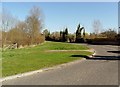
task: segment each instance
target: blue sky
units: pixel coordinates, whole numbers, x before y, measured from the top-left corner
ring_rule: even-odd
[[[112,28],[116,28],[117,30],[118,22],[118,3],[116,2],[33,2],[5,2],[7,3],[2,3],[2,6],[7,9],[7,10],[11,12],[11,14],[15,16],[21,20],[24,20],[28,14],[30,9],[34,6],[37,6],[41,8],[44,15],[45,21],[44,19],[44,24],[45,24],[44,28],[46,28],[52,32],[54,31],[58,31],[62,30],[66,27],[68,27],[70,33],[74,33],[78,24],[79,23],[85,27],[87,33],[88,32],[93,32],[92,25],[93,21],[96,20],[100,20],[104,29]]]

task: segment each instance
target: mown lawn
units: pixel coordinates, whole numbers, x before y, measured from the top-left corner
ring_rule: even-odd
[[[26,72],[36,70],[43,68],[49,67],[60,64],[65,63],[76,60],[81,59],[80,57],[72,57],[72,55],[88,55],[92,54],[91,52],[81,51],[72,51],[66,52],[68,51],[62,52],[47,52],[47,50],[86,50],[90,48],[80,45],[76,45],[67,43],[53,42],[47,42],[43,44],[35,47],[30,48],[26,48],[18,49],[7,50],[2,53],[2,59],[3,57],[2,64],[2,75],[3,77],[17,74]]]

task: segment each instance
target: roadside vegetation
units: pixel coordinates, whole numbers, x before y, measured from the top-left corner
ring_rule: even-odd
[[[80,57],[72,57],[72,55],[90,55],[93,53],[85,51],[83,51],[90,48],[81,45],[77,45],[68,43],[54,42],[45,42],[44,44],[36,46],[31,48],[29,47],[30,48],[14,49],[9,49],[5,51],[3,51],[2,56],[3,60],[2,61],[2,73],[3,77],[17,74],[26,72],[40,69],[42,68],[51,67],[55,65],[61,64],[76,60],[81,59]],[[52,52],[48,52],[51,50],[72,50],[70,51],[66,51],[64,52],[60,51]],[[73,50],[84,50],[82,51],[71,51]]]
[[[115,28],[111,29],[113,28],[105,29],[105,31],[102,27],[102,25],[100,21],[101,20],[94,20],[93,25],[93,32],[91,33],[87,33],[84,27],[81,27],[81,26],[79,23],[74,34],[70,34],[69,32],[69,28],[65,28],[63,31],[59,31],[51,32],[49,30],[45,29],[43,32],[43,33],[45,36],[45,40],[50,41],[63,42],[78,43],[82,43],[97,44],[107,44],[116,45],[120,44],[118,43],[120,39],[120,35],[116,30]]]
[[[21,46],[24,47],[32,45],[37,45],[43,42],[44,42],[45,39],[44,36],[41,31],[42,31],[43,27],[43,19],[42,15],[43,16],[41,11],[39,7],[33,6],[35,7],[31,8],[28,14],[24,20],[22,21],[21,21],[15,17],[11,14],[5,9],[3,9],[2,18],[2,25],[0,31],[2,35],[2,38],[1,37],[0,40],[1,42],[1,38],[2,40],[2,45],[0,45],[3,49],[7,49],[8,48],[13,49],[21,47]]]

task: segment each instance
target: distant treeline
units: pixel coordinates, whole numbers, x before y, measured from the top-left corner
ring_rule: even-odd
[[[94,43],[99,44],[99,43],[103,44],[101,43],[106,43],[107,45],[107,42],[113,44],[111,43],[116,44],[120,39],[120,34],[119,34],[113,29],[109,29],[98,34],[92,33],[89,34],[85,32],[85,28],[84,27],[80,27],[80,23],[77,27],[77,29],[75,33],[74,34],[70,34],[68,31],[68,28],[65,28],[65,30],[59,32],[55,32],[49,33],[51,32],[46,29],[43,31],[43,33],[45,36],[45,40],[49,41],[53,41],[66,42],[81,43]]]
[[[44,36],[45,34],[45,39],[49,41],[53,41],[66,42],[84,42],[85,37],[86,39],[85,34],[85,28],[84,27],[80,27],[80,23],[78,26],[75,34],[71,34],[68,32],[68,28],[66,28],[62,31],[58,32],[54,32],[50,33],[46,28],[43,32]],[[82,31],[83,31],[83,32],[82,33]]]

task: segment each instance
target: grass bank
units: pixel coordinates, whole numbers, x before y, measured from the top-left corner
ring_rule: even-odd
[[[37,47],[27,48],[17,49],[7,50],[2,53],[2,59],[3,57],[2,64],[2,73],[3,77],[17,74],[26,72],[36,70],[43,68],[52,67],[52,66],[65,63],[76,60],[80,59],[82,58],[77,57],[73,57],[70,55],[88,55],[92,54],[91,52],[81,51],[72,51],[66,52],[68,51],[62,52],[63,51],[55,52],[46,52],[46,50],[86,50],[89,48],[87,47],[82,45],[78,45],[66,43],[54,42],[47,42],[41,45],[35,46]]]

